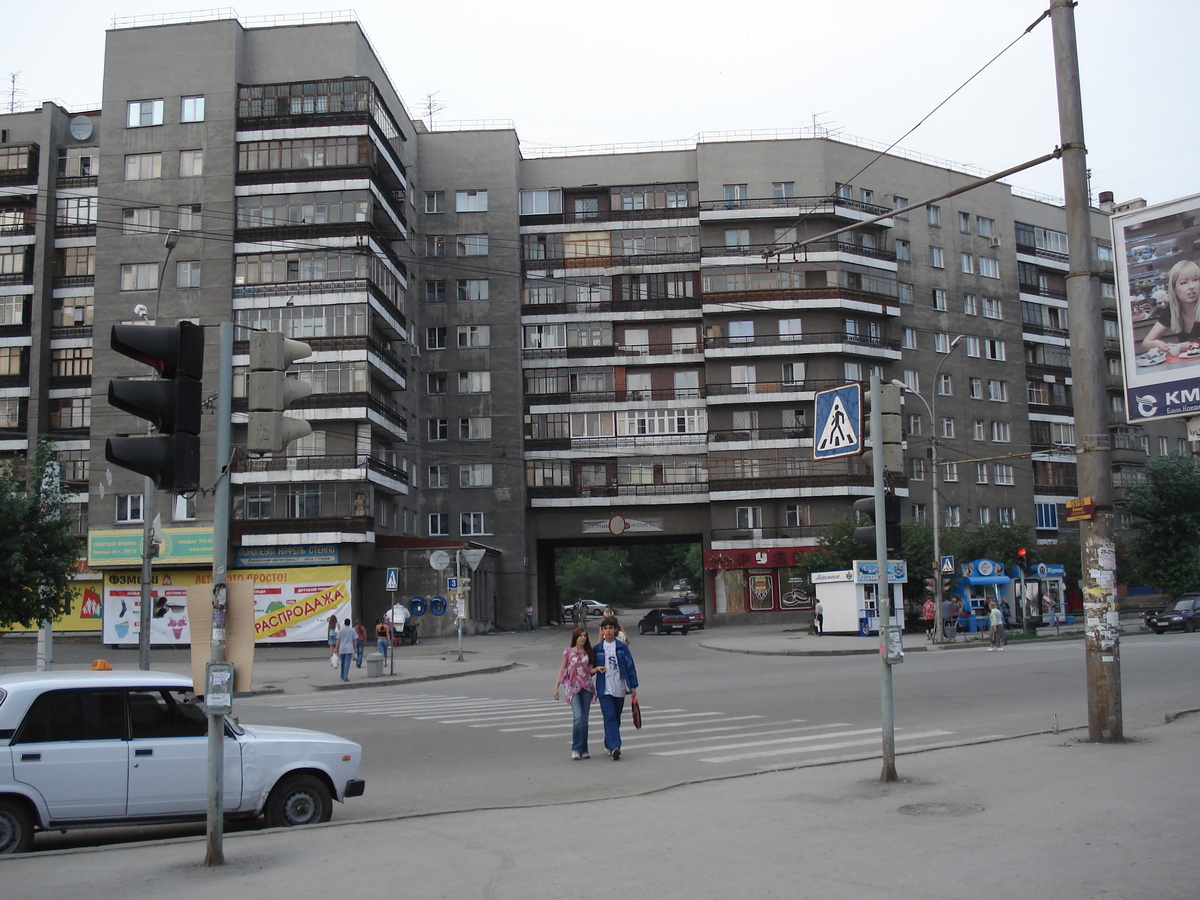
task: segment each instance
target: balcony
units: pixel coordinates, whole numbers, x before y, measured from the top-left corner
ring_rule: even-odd
[[[701,201],[699,209],[704,219],[722,219],[742,211],[777,211],[780,217],[786,218],[803,214],[806,218],[820,215],[845,216],[845,210],[852,210],[870,216],[888,215],[892,210],[886,207],[843,198],[826,197],[799,197]],[[705,217],[704,213],[716,214]],[[856,221],[859,216],[852,216]]]
[[[772,335],[757,335],[750,337],[705,337],[704,342],[705,350],[738,349],[744,350],[772,347],[795,348],[818,345],[845,345],[889,351],[899,353],[901,349],[900,341],[873,336],[843,332],[820,332],[786,336]]]
[[[406,485],[409,483],[409,474],[404,470],[366,454],[334,454],[319,456],[277,456],[258,458],[239,458],[233,463],[232,470],[235,474],[254,474],[319,470],[361,470],[351,472],[352,477],[361,481],[364,473],[374,473]]]
[[[810,426],[803,426],[743,429],[715,430],[710,431],[708,438],[710,443],[726,443],[730,442],[795,440],[812,439],[814,429]]]
[[[536,215],[521,215],[519,222],[521,226],[570,224],[585,228],[593,223],[612,222],[635,222],[695,219],[699,216],[700,207],[657,207],[645,209],[609,209],[581,214],[569,210],[559,213]]]
[[[706,388],[708,398],[729,397],[755,397],[759,395],[786,393],[790,394],[818,392],[846,385],[845,379],[809,379],[795,383],[767,382],[717,384],[709,383]],[[760,399],[775,399],[764,397]]]
[[[643,267],[663,265],[699,264],[701,255],[700,251],[679,251],[671,252],[622,255],[614,254],[594,256],[565,257],[522,259],[523,270],[527,273],[567,269],[581,269],[623,267]]]
[[[828,532],[828,526],[818,526],[814,525],[794,526],[778,525],[780,526],[765,526],[751,529],[747,528],[711,529],[711,540],[714,546],[719,542],[745,542],[751,544],[764,541],[791,540],[811,544],[816,542]]]
[[[1065,266],[1069,264],[1069,255],[1065,254],[1038,248],[1034,246],[1016,243],[1016,253],[1035,257],[1059,263]]]
[[[368,294],[383,306],[392,317],[403,327],[407,329],[407,319],[393,300],[382,287],[369,278],[311,281],[281,282],[235,285],[232,292],[233,299],[247,299],[272,296],[296,296],[308,294]]]
[[[561,437],[533,438],[526,436],[523,449],[529,453],[573,450],[585,454],[610,453],[617,450],[628,451],[660,447],[674,452],[681,447],[687,448],[685,452],[703,452],[709,437],[702,433],[671,433],[669,434],[617,435],[594,437]]]
[[[755,304],[758,309],[772,303],[793,305],[801,303],[823,300],[842,302],[853,301],[878,305],[879,315],[899,315],[897,294],[870,291],[837,285],[822,285],[817,287],[778,288],[763,290],[705,291],[703,301],[706,306],[724,305],[743,308],[749,304]]]
[[[706,397],[705,388],[677,388],[587,391],[555,390],[530,390],[531,386],[527,380],[525,388],[525,403],[527,409],[534,406],[558,405],[572,403],[597,403],[662,401],[679,400],[698,400]]]
[[[610,498],[626,503],[658,497],[669,497],[681,495],[695,495],[683,502],[706,502],[709,489],[708,482],[688,482],[663,484],[627,484],[588,486],[554,485],[550,486],[530,486],[525,489],[529,500],[536,500]]]
[[[775,243],[701,247],[701,256],[705,259],[720,257],[760,257],[764,259],[782,256],[803,258],[812,254],[833,253],[860,256],[888,262],[896,262],[895,252],[882,249],[833,240],[828,240],[809,244],[793,249],[789,249],[790,245]]]
[[[614,314],[653,311],[682,310],[699,310],[701,299],[697,297],[688,297],[612,298],[600,301],[574,301],[549,304],[545,303],[530,304],[525,302],[522,307],[522,315],[555,316],[571,313],[609,313]]]

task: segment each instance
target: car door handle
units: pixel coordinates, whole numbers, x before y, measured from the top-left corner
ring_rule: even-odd
[[[21,762],[32,761],[41,761],[41,753],[21,753]]]
[[[153,749],[149,748],[141,748],[139,749],[135,749],[135,757],[148,757],[153,755]]]

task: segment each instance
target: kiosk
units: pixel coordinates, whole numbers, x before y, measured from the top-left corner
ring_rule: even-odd
[[[878,604],[878,563],[874,560],[855,560],[851,570],[813,572],[810,576],[815,588],[817,599],[822,603],[824,618],[824,631],[828,633],[858,634],[877,633],[879,627]],[[888,561],[888,584],[891,596],[891,624],[904,625],[903,586],[907,581],[907,568],[905,560]]]

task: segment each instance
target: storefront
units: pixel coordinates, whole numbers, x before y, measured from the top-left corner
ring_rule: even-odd
[[[813,548],[762,548],[741,550],[710,550],[704,552],[704,569],[712,574],[713,613],[718,616],[725,615],[810,612],[814,601],[805,589],[803,576],[797,564],[801,556]]]

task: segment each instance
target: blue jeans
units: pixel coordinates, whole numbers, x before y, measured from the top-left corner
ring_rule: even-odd
[[[572,752],[578,752],[584,754],[588,753],[588,723],[590,708],[593,698],[592,691],[580,691],[572,698],[571,705],[573,717],[572,738]]]
[[[388,653],[388,640],[385,638],[377,638],[377,650],[386,660]]]
[[[341,678],[344,682],[348,680],[350,665],[354,655],[353,653],[340,653],[341,674]]]
[[[599,693],[598,698],[603,718],[604,732],[604,745],[606,750],[617,749],[621,747],[620,727],[620,720],[624,704],[624,697],[614,697],[604,693]]]
[[[361,640],[356,640],[355,645],[355,663],[356,667],[361,668],[365,645],[365,641]]]

